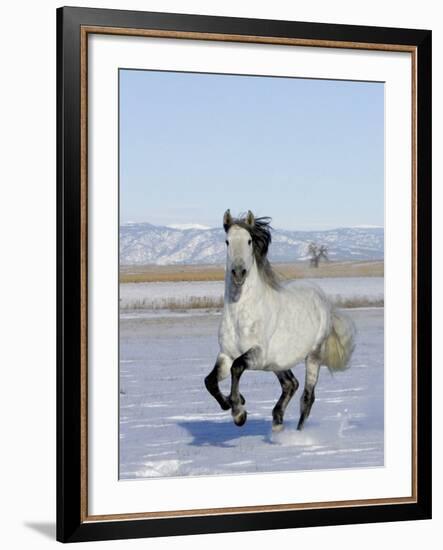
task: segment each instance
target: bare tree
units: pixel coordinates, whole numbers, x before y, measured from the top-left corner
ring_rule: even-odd
[[[320,245],[320,246],[315,243],[310,243],[308,249],[310,256],[310,266],[313,267],[318,268],[319,263],[321,259],[326,261],[330,261],[327,254],[328,251],[326,245]]]
[[[325,261],[329,261],[328,252],[328,250],[326,246],[325,245],[321,245],[319,249],[319,259],[323,258]]]
[[[308,250],[310,257],[310,266],[313,267],[318,267],[318,248],[316,244],[314,243],[310,243],[308,249]]]

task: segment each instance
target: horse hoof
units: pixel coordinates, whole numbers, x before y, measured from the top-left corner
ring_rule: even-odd
[[[240,427],[244,425],[247,419],[247,412],[248,411],[244,410],[243,411],[233,417],[234,422],[236,426]]]
[[[281,432],[284,428],[283,422],[279,424],[273,424],[272,427],[272,431],[276,433]]]

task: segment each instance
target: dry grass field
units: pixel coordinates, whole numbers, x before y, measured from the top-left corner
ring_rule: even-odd
[[[146,265],[142,266],[120,266],[120,283],[127,283],[199,281],[218,281],[224,279],[224,266],[216,265],[171,265],[165,266]],[[307,262],[297,262],[289,264],[274,264],[273,267],[283,280],[288,279],[339,277],[384,277],[384,261],[360,261],[356,262],[348,261],[346,262],[325,262],[320,264],[318,268],[311,268]]]

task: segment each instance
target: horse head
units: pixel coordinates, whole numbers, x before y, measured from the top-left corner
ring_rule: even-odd
[[[253,245],[252,230],[255,224],[255,218],[250,210],[244,218],[234,219],[228,209],[223,216],[223,224],[226,234],[227,256],[227,271],[232,278],[233,284],[239,287],[243,285],[250,270],[254,262],[254,250]]]

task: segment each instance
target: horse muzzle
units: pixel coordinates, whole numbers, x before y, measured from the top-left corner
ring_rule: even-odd
[[[241,266],[239,267],[235,267],[231,269],[231,273],[233,282],[236,286],[242,286],[244,283],[246,279],[247,274],[247,270],[243,267],[245,266]]]

